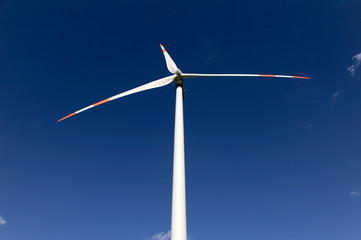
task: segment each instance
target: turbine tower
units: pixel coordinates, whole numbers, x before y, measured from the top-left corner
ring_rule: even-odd
[[[174,142],[173,174],[172,201],[171,235],[171,240],[187,240],[186,209],[185,177],[184,137],[183,114],[183,100],[184,94],[183,79],[197,77],[270,77],[293,78],[310,79],[305,77],[282,75],[252,74],[204,74],[182,73],[163,46],[160,45],[165,57],[167,68],[173,75],[159,79],[111,97],[98,102],[81,109],[62,118],[58,122],[101,104],[126,96],[131,94],[164,86],[169,84],[174,81],[176,88],[176,98],[175,119]]]

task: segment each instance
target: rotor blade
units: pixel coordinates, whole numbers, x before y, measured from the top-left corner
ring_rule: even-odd
[[[298,76],[279,75],[275,75],[259,74],[193,74],[185,73],[181,75],[183,78],[202,77],[271,77],[290,78],[296,78],[305,79],[309,79],[311,78]]]
[[[84,111],[99,105],[122,97],[139,92],[147,90],[164,86],[170,83],[174,80],[175,76],[176,75],[172,75],[172,76],[165,77],[143,85],[133,89],[127,91],[116,95],[98,102],[88,106],[73,113],[68,115],[63,118],[58,120],[57,122],[59,122],[67,118]]]
[[[177,70],[178,69],[176,65],[170,56],[165,49],[161,43],[160,46],[164,54],[165,60],[166,60],[166,64],[168,69],[171,73],[175,74]]]

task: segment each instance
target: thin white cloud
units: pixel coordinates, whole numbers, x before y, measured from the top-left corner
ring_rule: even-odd
[[[171,232],[169,229],[169,231],[165,233],[165,232],[158,233],[152,236],[151,239],[152,240],[170,240],[171,236]]]
[[[170,240],[171,238],[171,230],[167,231],[169,232],[163,232],[155,234],[149,239],[151,240]],[[194,239],[189,236],[187,236],[187,240],[192,240]]]
[[[355,75],[355,72],[357,68],[358,68],[361,63],[361,53],[360,53],[356,54],[356,55],[352,57],[353,63],[350,67],[347,68],[347,70],[350,74],[351,76]]]
[[[0,225],[3,225],[7,223],[7,222],[1,215],[0,217]]]
[[[336,102],[336,101],[338,98],[343,92],[341,91],[336,91],[336,92],[332,94],[332,101],[335,102]]]
[[[350,196],[353,197],[360,197],[361,196],[360,192],[356,191],[350,191]]]

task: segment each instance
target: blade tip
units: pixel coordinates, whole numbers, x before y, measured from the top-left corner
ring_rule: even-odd
[[[76,114],[75,112],[73,113],[68,115],[56,121],[59,122],[65,120],[65,119],[70,117]]]
[[[309,77],[295,76],[292,77],[294,78],[307,79],[312,79]]]

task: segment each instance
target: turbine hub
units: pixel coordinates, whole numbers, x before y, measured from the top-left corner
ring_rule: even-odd
[[[175,73],[177,76],[181,76],[182,74],[181,70],[178,68],[177,69],[175,72]]]

